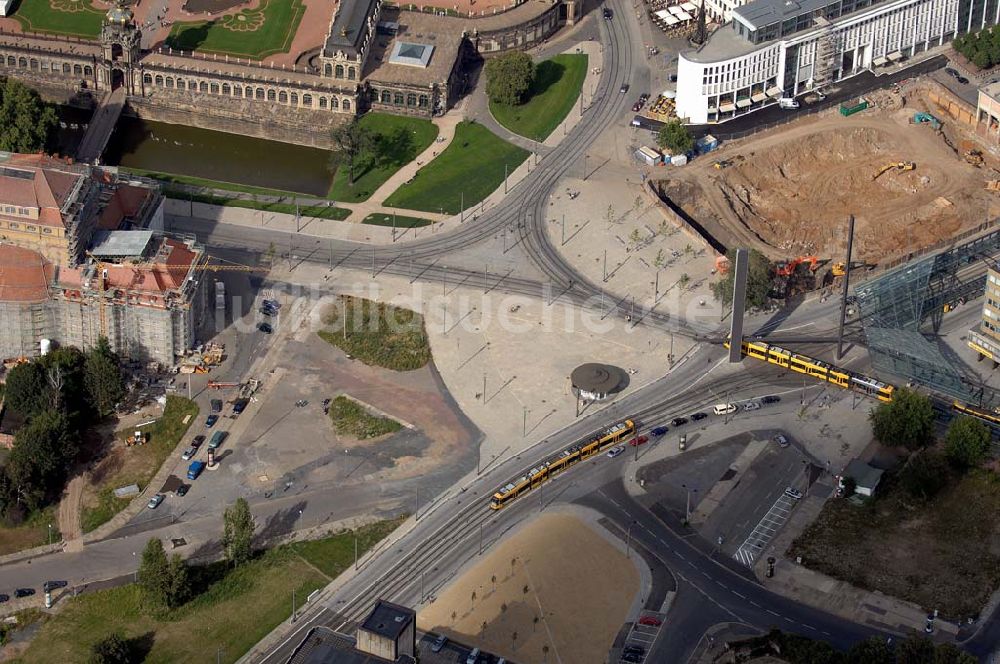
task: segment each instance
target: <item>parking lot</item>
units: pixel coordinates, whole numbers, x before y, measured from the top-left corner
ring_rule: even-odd
[[[433,652],[433,646],[438,636],[430,633],[425,633],[419,639],[417,645],[419,660],[422,664],[466,664],[471,648],[448,639],[438,652]],[[499,657],[481,651],[476,664],[497,664]],[[514,664],[509,660],[505,660],[505,664]]]
[[[753,563],[778,531],[788,519],[797,500],[789,495],[782,493],[746,539],[739,547],[732,557],[747,567],[752,567]]]
[[[654,644],[666,622],[666,614],[653,611],[643,611],[639,617],[632,625],[616,661],[632,664],[646,664],[647,661],[653,664],[649,657]]]

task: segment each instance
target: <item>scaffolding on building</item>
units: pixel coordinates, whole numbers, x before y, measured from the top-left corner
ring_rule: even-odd
[[[822,29],[822,33],[816,43],[815,57],[813,71],[813,89],[821,90],[833,82],[837,67],[836,62],[838,55],[838,35],[832,23],[819,13],[815,17],[816,25]]]

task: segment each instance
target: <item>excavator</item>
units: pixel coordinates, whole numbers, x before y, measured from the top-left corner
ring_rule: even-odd
[[[872,178],[872,181],[877,180],[882,175],[888,171],[893,169],[897,169],[901,171],[909,171],[914,170],[916,166],[915,162],[910,161],[906,162],[900,161],[902,162],[895,162],[887,164],[881,167]]]
[[[800,256],[790,261],[778,263],[775,268],[776,275],[782,277],[789,277],[793,275],[800,266],[805,263],[809,264],[809,271],[814,272],[818,267],[819,258],[810,254],[809,256]]]
[[[836,262],[831,266],[831,273],[833,277],[843,277],[846,273],[845,262],[842,261]],[[852,261],[851,268],[854,270],[861,268],[866,270],[874,267],[874,264],[867,263],[863,261]]]

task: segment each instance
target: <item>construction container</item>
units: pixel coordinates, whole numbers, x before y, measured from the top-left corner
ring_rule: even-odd
[[[840,104],[839,111],[841,115],[846,117],[858,112],[868,109],[869,103],[866,99],[861,98],[857,104],[854,105]]]
[[[675,166],[682,166],[686,165],[688,161],[688,156],[681,154],[683,155],[676,155],[670,158],[670,163]]]
[[[699,154],[705,154],[718,148],[718,139],[711,135],[706,135],[696,141],[696,149]]]
[[[662,162],[663,158],[662,154],[656,150],[646,146],[642,146],[635,151],[636,157],[645,164],[652,166]]]

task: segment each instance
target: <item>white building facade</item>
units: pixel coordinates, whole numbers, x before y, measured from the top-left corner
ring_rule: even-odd
[[[732,21],[716,31],[702,47],[679,55],[676,107],[677,115],[692,124],[721,123],[773,104],[783,97],[792,97],[827,86],[836,81],[906,59],[951,40],[960,33],[975,31],[1000,21],[1000,0],[758,0],[732,10]]]

